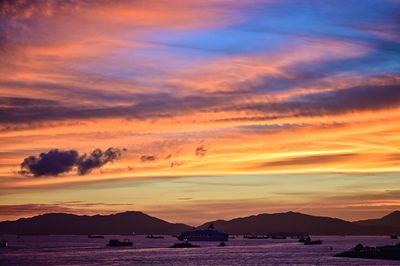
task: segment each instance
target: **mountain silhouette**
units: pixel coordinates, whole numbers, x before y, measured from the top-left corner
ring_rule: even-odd
[[[363,220],[355,222],[356,224],[366,226],[385,226],[396,227],[400,227],[400,211],[395,211],[391,213],[378,219],[373,219]]]
[[[138,234],[178,234],[184,231],[191,230],[193,227],[180,223],[176,224],[167,222],[140,212],[129,211],[110,215],[104,215],[84,216],[62,213],[53,213],[45,214],[29,218],[22,218],[15,221],[8,221],[0,222],[0,234],[113,234],[130,234],[134,232]],[[222,220],[210,221],[198,227],[200,228],[206,228],[212,223],[216,229],[232,234],[259,234],[282,233],[293,233],[302,232],[317,235],[386,235],[395,233],[400,235],[400,211],[396,211],[385,216],[379,219],[373,219],[354,222],[347,221],[336,218],[309,215],[295,212],[290,212],[270,214],[261,214],[229,220]]]
[[[203,224],[200,228],[205,228],[211,223],[219,230],[232,234],[263,234],[289,232],[305,232],[316,235],[364,235],[387,234],[393,233],[393,228],[386,226],[381,226],[377,227],[372,225],[362,225],[336,218],[315,216],[294,212],[285,212],[287,213],[262,214],[239,218],[236,218],[228,221],[222,220],[217,220]]]
[[[225,231],[231,234],[263,234],[285,232],[307,232],[311,234],[326,234],[330,235],[347,234],[351,231],[354,235],[360,233],[361,227],[350,222],[334,218],[314,216],[293,212],[285,212],[287,213],[264,214],[255,215],[246,217],[233,219],[228,221],[223,220],[219,220],[207,223],[200,227],[206,227],[211,223],[220,230]]]
[[[15,221],[8,221],[0,222],[0,233],[25,234],[130,234],[134,232],[137,234],[176,234],[192,228],[184,224],[177,224],[169,223],[165,221],[148,215],[141,212],[136,212],[130,211],[109,215],[80,216],[72,214],[60,213],[53,213],[45,214],[29,218],[22,218]]]

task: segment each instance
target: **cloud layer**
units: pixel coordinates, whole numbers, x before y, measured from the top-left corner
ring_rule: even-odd
[[[61,189],[54,198],[59,201],[78,196],[80,186],[87,183],[92,185],[87,194],[95,193],[96,186],[110,187],[110,201],[122,192],[113,186],[120,181],[132,180],[136,182],[128,187],[133,190],[138,183],[144,189],[135,191],[140,197],[130,199],[144,206],[154,199],[144,193],[166,182],[198,176],[219,179],[235,180],[235,184],[219,183],[237,189],[234,194],[222,194],[202,184],[186,189],[197,196],[180,194],[178,183],[165,187],[163,191],[176,191],[171,199],[184,198],[234,200],[248,193],[239,180],[250,176],[275,177],[274,182],[285,180],[292,174],[298,175],[298,185],[303,183],[315,191],[323,190],[325,182],[316,183],[305,178],[307,174],[345,173],[329,188],[335,190],[345,181],[352,180],[351,189],[361,184],[356,175],[375,173],[376,182],[384,184],[380,191],[396,188],[396,183],[384,183],[384,175],[399,172],[400,133],[400,2],[392,0],[363,0],[331,1],[298,0],[294,1],[269,0],[239,1],[224,0],[106,1],[0,0],[0,183],[0,191],[11,194],[20,189],[25,189],[25,203],[18,196],[1,199],[9,205],[40,202],[34,191],[41,190],[45,202],[54,188]],[[123,158],[119,149],[100,150],[96,147],[126,147]],[[377,184],[370,182],[364,190],[374,190]],[[63,175],[69,178],[28,178]],[[292,187],[293,182],[275,189],[280,190]],[[287,197],[287,201],[299,202],[300,198]],[[279,198],[269,190],[268,198]],[[83,155],[77,151],[93,151]],[[77,190],[67,190],[71,185]],[[172,200],[168,204],[180,204]]]

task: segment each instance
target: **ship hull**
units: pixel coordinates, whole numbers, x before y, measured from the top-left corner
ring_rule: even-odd
[[[181,235],[177,237],[179,239],[177,240],[183,241],[187,240],[188,241],[221,241],[228,241],[228,236],[220,236],[208,237],[190,236]]]
[[[191,231],[188,231],[184,232],[177,237],[180,241],[186,241],[184,240],[191,241],[228,241],[229,237],[229,235],[215,230],[195,230]]]

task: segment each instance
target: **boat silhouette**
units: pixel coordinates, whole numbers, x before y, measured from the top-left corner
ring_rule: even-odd
[[[226,246],[225,242],[219,242],[221,243],[217,246],[220,247],[225,247]]]
[[[151,235],[147,235],[146,238],[153,239],[164,239],[164,236],[159,236]]]
[[[287,237],[286,236],[282,236],[277,235],[275,236],[270,237],[273,239],[286,239]]]
[[[311,240],[310,236],[306,236],[308,237],[300,237],[298,241],[299,242],[303,243],[308,242],[312,241]]]
[[[88,237],[89,238],[104,238],[104,236],[100,235],[93,235],[89,234]]]
[[[323,243],[322,240],[312,240],[304,242],[304,245],[321,245]]]
[[[243,238],[246,239],[266,239],[271,238],[267,235],[256,235],[252,234],[254,235],[244,235]]]
[[[221,232],[215,229],[213,225],[214,224],[210,224],[207,229],[194,229],[190,231],[186,231],[180,234],[177,238],[182,241],[186,240],[189,241],[228,241],[228,239],[229,235],[227,233]]]
[[[201,246],[192,244],[186,240],[185,240],[182,242],[173,244],[173,245],[169,247],[172,248],[197,248]]]
[[[122,241],[115,239],[109,240],[109,243],[106,245],[109,247],[121,247],[132,246],[133,244],[129,239],[125,239]]]

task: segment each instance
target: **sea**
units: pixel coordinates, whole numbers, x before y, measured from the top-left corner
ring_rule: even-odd
[[[174,236],[167,236],[163,239],[150,239],[143,235],[127,236],[116,235],[107,236],[103,239],[96,239],[85,236],[67,235],[27,236],[3,235],[0,239],[8,241],[9,247],[0,249],[0,265],[132,265],[257,265],[361,265],[365,266],[372,265],[400,265],[400,261],[342,258],[333,257],[334,254],[351,248],[360,243],[364,245],[375,246],[394,244],[400,240],[394,240],[386,236],[312,236],[313,241],[319,239],[323,241],[323,245],[306,246],[294,239],[289,238],[284,240],[264,239],[244,239],[240,236],[226,242],[227,246],[223,247],[218,247],[219,242],[191,242],[200,246],[199,248],[181,249],[168,248],[173,244],[179,242]],[[123,240],[129,238],[134,243],[132,247],[106,247],[108,240],[113,239]]]

